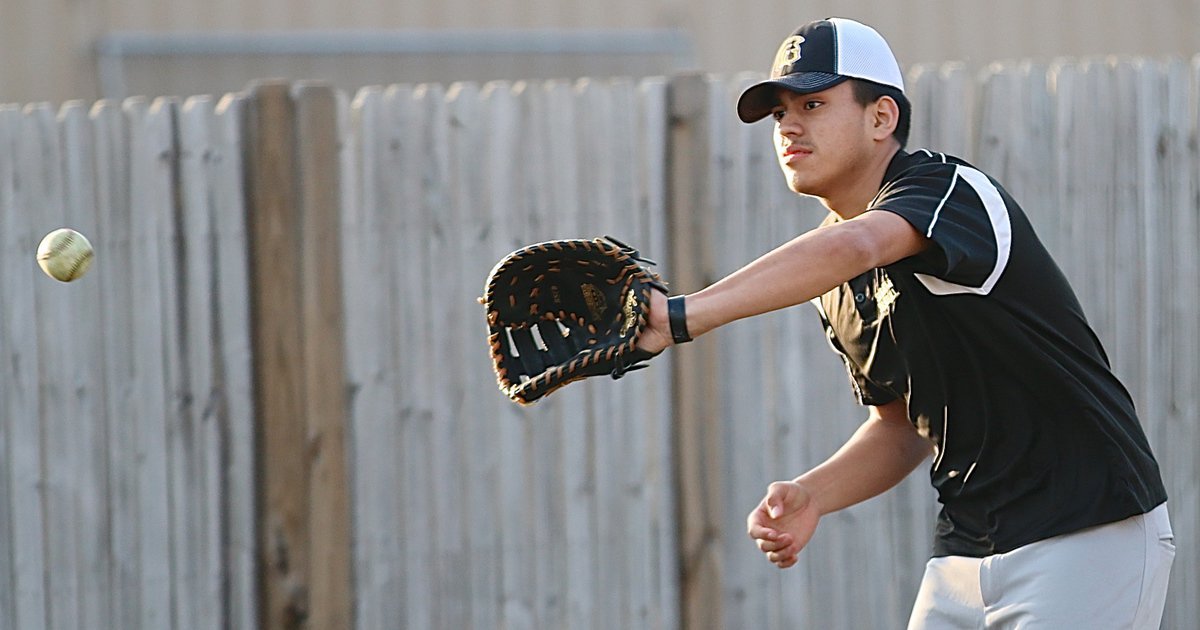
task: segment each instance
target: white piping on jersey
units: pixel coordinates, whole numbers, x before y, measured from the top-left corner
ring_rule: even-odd
[[[933,464],[933,470],[937,471],[940,467],[943,458],[946,451],[946,447],[948,435],[948,408],[944,407],[943,410],[943,427],[940,442],[937,447],[937,452]]]
[[[924,153],[930,157],[934,157],[934,153],[927,149],[924,148],[917,150]],[[943,163],[947,163],[946,156],[944,153],[939,153],[938,156],[940,156],[940,161]]]
[[[931,238],[935,226],[940,216],[940,212],[953,192],[958,180],[958,171],[957,166],[952,176],[952,180],[946,193],[933,213],[933,217],[929,225],[925,234],[926,238]],[[932,158],[935,154],[926,149],[919,150]],[[940,161],[946,164],[946,158],[945,154],[939,153]]]
[[[923,274],[914,274],[930,292],[936,295],[945,295],[967,293],[987,295],[998,281],[1005,269],[1009,258],[1011,246],[1011,225],[1007,207],[995,185],[981,172],[975,169],[963,166],[955,166],[955,179],[951,183],[951,192],[959,179],[968,183],[975,191],[983,203],[994,234],[997,251],[995,263],[991,272],[981,286],[973,287],[952,283],[936,277]],[[927,237],[932,235],[932,223]],[[933,220],[937,221],[937,211]]]
[[[976,461],[971,464],[963,478],[961,483],[964,487],[975,469],[978,462]]]
[[[940,212],[951,195],[959,178],[957,167],[953,174],[951,182],[946,193],[935,210],[930,224],[925,234],[926,238],[931,238],[933,233],[934,228],[940,216]]]

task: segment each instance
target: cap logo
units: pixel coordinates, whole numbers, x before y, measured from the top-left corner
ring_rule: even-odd
[[[785,40],[780,47],[777,53],[774,65],[775,73],[779,75],[787,74],[788,68],[801,58],[801,45],[806,39],[800,35],[793,35]]]

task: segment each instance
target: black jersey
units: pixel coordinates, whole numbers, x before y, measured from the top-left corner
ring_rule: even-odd
[[[843,356],[859,403],[873,406],[905,398],[911,422],[937,447],[929,472],[941,504],[933,555],[983,556],[1006,552],[1031,542],[1144,513],[1167,499],[1159,471],[1129,394],[1116,377],[1065,276],[1039,240],[1021,208],[998,183],[960,159],[924,151],[901,153],[894,156],[870,211],[889,211],[902,217],[933,242],[922,254],[867,272],[816,300],[831,345]]]

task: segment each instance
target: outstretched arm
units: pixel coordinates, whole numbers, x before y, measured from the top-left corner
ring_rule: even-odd
[[[747,518],[748,533],[771,562],[783,569],[796,564],[798,554],[809,542],[821,516],[842,509],[878,495],[895,486],[932,453],[932,445],[920,435],[909,421],[905,402],[901,399],[881,406],[872,407],[868,418],[842,447],[826,461],[793,480],[771,483],[766,496]]]
[[[930,242],[900,216],[886,211],[870,211],[852,219],[812,230],[771,251],[703,290],[686,296],[687,329],[693,338],[732,321],[804,303],[873,268],[884,266],[920,252]],[[671,344],[665,297],[652,291],[649,325],[638,345],[643,349],[657,353]]]

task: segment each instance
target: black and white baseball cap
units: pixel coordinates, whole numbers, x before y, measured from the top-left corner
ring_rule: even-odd
[[[778,103],[777,88],[783,88],[802,94],[817,92],[834,86],[850,78],[861,79],[904,90],[902,74],[890,47],[879,33],[867,25],[844,18],[830,18],[804,24],[783,41],[776,54],[769,78],[746,89],[739,98],[737,112],[742,121],[748,123],[756,122],[769,114]]]

